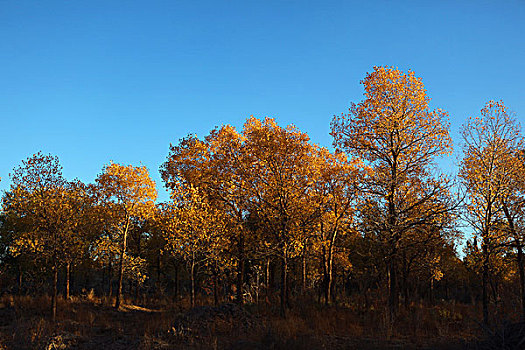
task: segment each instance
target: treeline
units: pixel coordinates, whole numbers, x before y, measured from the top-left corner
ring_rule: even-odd
[[[441,300],[482,304],[484,323],[489,323],[489,308],[521,307],[525,316],[525,277],[523,262],[524,157],[520,127],[501,102],[488,102],[478,117],[469,119],[463,126],[463,154],[457,179],[440,172],[435,160],[453,153],[446,111],[429,109],[429,98],[419,77],[388,67],[377,67],[362,80],[366,95],[345,114],[334,117],[331,126],[335,152],[311,143],[308,136],[292,125],[282,128],[272,119],[249,118],[240,132],[228,125],[213,129],[203,139],[190,135],[173,145],[160,171],[172,200],[156,204],[156,188],[145,167],[126,166],[114,163],[105,166],[93,185],[64,179],[58,157],[38,153],[25,160],[10,174],[11,188],[3,194],[0,227],[1,292],[33,294],[50,291],[54,319],[59,291],[65,298],[92,290],[99,296],[114,297],[117,309],[125,296],[140,303],[149,298],[188,298],[192,306],[197,303],[231,301],[277,305],[282,315],[300,299],[329,304],[343,302],[366,311],[383,305],[392,324],[401,306],[408,307],[414,302]],[[457,251],[463,223],[467,221],[474,233],[467,241],[461,260]]]

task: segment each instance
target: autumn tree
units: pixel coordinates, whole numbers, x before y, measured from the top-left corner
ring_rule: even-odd
[[[79,222],[81,200],[79,200],[78,193],[74,188],[78,185],[74,183],[68,183],[62,175],[62,168],[57,157],[50,155],[45,155],[39,152],[26,160],[11,173],[11,189],[4,199],[4,209],[14,217],[23,221],[25,230],[17,232],[15,240],[11,249],[15,254],[24,254],[31,252],[35,257],[39,255],[45,265],[51,267],[53,275],[52,310],[52,318],[56,318],[57,294],[57,282],[58,268],[63,264],[68,264],[78,253],[77,247],[82,237],[78,237],[76,228]]]
[[[223,212],[229,219],[227,234],[231,243],[229,250],[237,266],[237,300],[242,301],[244,266],[248,256],[259,250],[253,234],[253,220],[257,217],[259,232],[265,232],[266,236],[260,240],[272,248],[272,254],[280,259],[283,267],[281,293],[282,310],[286,302],[288,260],[300,252],[303,232],[299,226],[305,205],[305,199],[312,186],[308,172],[312,170],[313,149],[309,142],[308,136],[292,126],[280,128],[273,119],[260,120],[252,117],[246,121],[241,135],[231,126],[225,126],[213,130],[202,141],[191,135],[172,148],[167,161],[163,166],[161,172],[168,188],[173,190],[178,182],[183,181],[193,186],[206,196],[208,203]]]
[[[246,191],[246,186],[249,176],[245,158],[244,137],[228,124],[213,130],[202,141],[192,134],[184,138],[176,145],[171,145],[168,158],[161,168],[162,177],[168,189],[172,192],[177,191],[178,184],[182,182],[198,189],[200,194],[205,196],[208,203],[223,212],[229,218],[228,229],[225,233],[229,238],[230,243],[228,250],[236,266],[236,300],[242,304],[246,261],[253,241],[246,221],[250,212],[249,195]]]
[[[360,193],[360,182],[365,179],[364,167],[359,159],[348,160],[344,153],[331,153],[325,148],[319,148],[316,153],[315,159],[310,165],[315,169],[312,177],[313,185],[308,205],[317,210],[317,215],[308,215],[315,218],[315,228],[312,232],[312,238],[321,258],[322,265],[324,294],[326,304],[330,304],[332,297],[333,272],[334,256],[337,248],[341,246],[340,242],[344,236],[356,231],[354,227],[355,212],[357,207]]]
[[[130,165],[126,166],[115,163],[110,163],[103,170],[96,180],[98,186],[106,208],[110,211],[112,217],[114,218],[112,228],[117,235],[120,242],[118,270],[118,286],[116,297],[115,308],[119,308],[121,303],[122,295],[122,287],[124,268],[126,257],[128,235],[135,219],[147,217],[152,213],[157,195],[154,181],[149,176],[148,170],[144,166],[136,167]]]
[[[223,213],[208,203],[205,197],[195,188],[187,184],[179,184],[178,190],[171,193],[173,202],[164,206],[160,218],[165,240],[165,250],[175,256],[180,256],[187,265],[191,283],[190,296],[191,307],[195,306],[196,277],[199,270],[204,268],[215,269],[222,259],[228,243],[225,228],[227,219]],[[215,294],[217,291],[217,285],[215,285]],[[214,277],[217,278],[217,272]]]
[[[520,128],[502,102],[489,101],[483,108],[479,117],[469,118],[462,129],[464,155],[461,161],[459,174],[468,195],[467,210],[467,219],[481,240],[481,253],[483,319],[485,324],[488,324],[488,290],[490,263],[492,258],[496,256],[506,242],[508,237],[501,225],[502,221],[506,219],[514,237],[517,237],[515,227],[515,216],[521,209],[514,204],[519,204],[514,197],[519,194],[516,179],[520,168],[514,168],[520,164],[518,155],[523,147],[523,140],[520,134]],[[519,237],[516,243],[521,260],[521,241]]]
[[[363,82],[365,99],[357,104],[352,104],[349,113],[333,117],[331,134],[334,138],[335,146],[353,156],[360,157],[374,170],[364,186],[365,191],[375,203],[377,209],[375,223],[379,230],[385,235],[388,249],[386,257],[389,277],[389,311],[392,322],[397,311],[399,294],[398,287],[397,267],[400,250],[407,232],[417,225],[421,225],[443,212],[428,205],[441,195],[448,182],[434,180],[434,166],[436,157],[451,154],[452,143],[448,130],[447,113],[441,110],[430,110],[428,97],[422,81],[411,71],[405,73],[395,68],[385,67],[374,67],[373,71],[367,74]]]
[[[243,134],[245,138],[244,148],[247,170],[246,192],[253,208],[265,229],[267,236],[267,240],[273,248],[275,256],[281,260],[281,292],[280,311],[284,316],[288,300],[288,265],[290,260],[301,253],[304,232],[300,226],[304,208],[303,204],[312,188],[311,175],[312,169],[311,165],[314,157],[314,149],[309,142],[309,137],[291,124],[285,128],[278,126],[274,119],[266,118],[262,120],[251,117],[246,122],[243,129]]]
[[[519,134],[518,136],[519,145],[510,145],[511,149],[506,149],[506,153],[507,161],[505,162],[507,178],[505,185],[506,189],[499,200],[505,219],[505,228],[508,232],[507,237],[509,248],[516,250],[516,261],[518,269],[522,312],[522,319],[525,319],[525,259],[523,255],[523,249],[525,245],[525,238],[524,234],[525,224],[524,217],[525,219],[525,162],[523,158],[523,140]]]

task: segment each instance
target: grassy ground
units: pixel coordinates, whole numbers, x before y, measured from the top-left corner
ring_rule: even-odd
[[[448,304],[431,307],[412,305],[407,309],[401,311],[394,331],[389,327],[384,312],[377,310],[356,310],[350,306],[327,307],[307,302],[296,301],[286,318],[279,317],[277,310],[268,304],[240,306],[232,304],[224,304],[217,306],[199,306],[190,310],[183,301],[175,304],[164,302],[149,302],[146,307],[133,306],[128,302],[118,311],[111,307],[110,301],[93,297],[75,298],[67,302],[60,299],[56,323],[49,320],[49,299],[45,297],[23,297],[3,296],[0,301],[0,349],[288,349],[477,349],[480,345],[472,345],[480,333],[480,326],[474,321],[478,316],[469,306]]]

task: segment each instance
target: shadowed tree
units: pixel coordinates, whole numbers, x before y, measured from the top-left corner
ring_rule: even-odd
[[[10,190],[4,199],[4,209],[12,219],[23,221],[24,230],[17,231],[11,249],[14,254],[30,254],[41,261],[46,266],[51,267],[53,275],[52,308],[52,319],[56,319],[57,299],[57,282],[58,268],[64,264],[69,264],[73,258],[78,257],[82,238],[79,237],[77,228],[80,220],[82,200],[78,190],[78,183],[68,183],[62,175],[62,168],[57,157],[50,155],[45,155],[39,152],[26,160],[11,174],[12,185]]]
[[[331,134],[334,138],[334,146],[354,156],[362,158],[373,170],[364,186],[364,190],[376,204],[378,217],[374,220],[376,225],[386,238],[388,250],[386,257],[388,266],[389,296],[388,301],[391,324],[397,311],[399,300],[397,269],[398,258],[404,235],[413,227],[431,219],[435,215],[440,215],[440,210],[434,211],[427,206],[447,188],[447,181],[432,181],[435,157],[451,154],[452,142],[448,130],[447,113],[441,110],[429,110],[430,100],[420,78],[415,77],[414,72],[405,73],[397,69],[388,67],[374,67],[373,71],[367,74],[362,82],[365,90],[365,99],[357,104],[352,104],[349,113],[333,117]],[[420,190],[417,193],[413,190],[416,186]]]
[[[468,199],[466,206],[467,219],[481,239],[481,251],[483,322],[488,325],[488,293],[489,275],[491,256],[495,257],[508,238],[506,232],[501,227],[501,222],[506,218],[510,229],[514,231],[513,235],[516,237],[514,213],[519,207],[511,207],[518,190],[515,176],[521,171],[512,169],[519,165],[517,154],[523,148],[523,140],[520,134],[520,127],[514,120],[502,102],[489,101],[481,111],[481,116],[468,119],[462,130],[464,155],[461,161],[459,174],[467,191]],[[521,245],[517,241],[519,254]]]

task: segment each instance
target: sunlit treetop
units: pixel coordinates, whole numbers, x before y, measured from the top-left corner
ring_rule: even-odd
[[[331,134],[334,138],[334,146],[353,155],[361,157],[371,163],[378,162],[389,166],[396,162],[400,168],[406,167],[408,171],[417,169],[408,169],[432,162],[436,156],[447,155],[452,152],[452,141],[448,131],[449,125],[447,112],[439,109],[429,110],[429,98],[422,82],[412,71],[405,73],[395,68],[389,67],[374,67],[373,71],[367,74],[362,83],[365,89],[365,99],[358,104],[352,103],[349,113],[333,117]]]
[[[127,212],[131,214],[135,211],[139,211],[145,206],[152,207],[157,197],[157,193],[154,181],[149,176],[148,170],[145,166],[135,167],[131,165],[126,166],[115,163],[111,163],[104,168],[103,173],[98,176],[96,180],[102,195],[108,200],[113,201],[120,205],[124,206]]]

